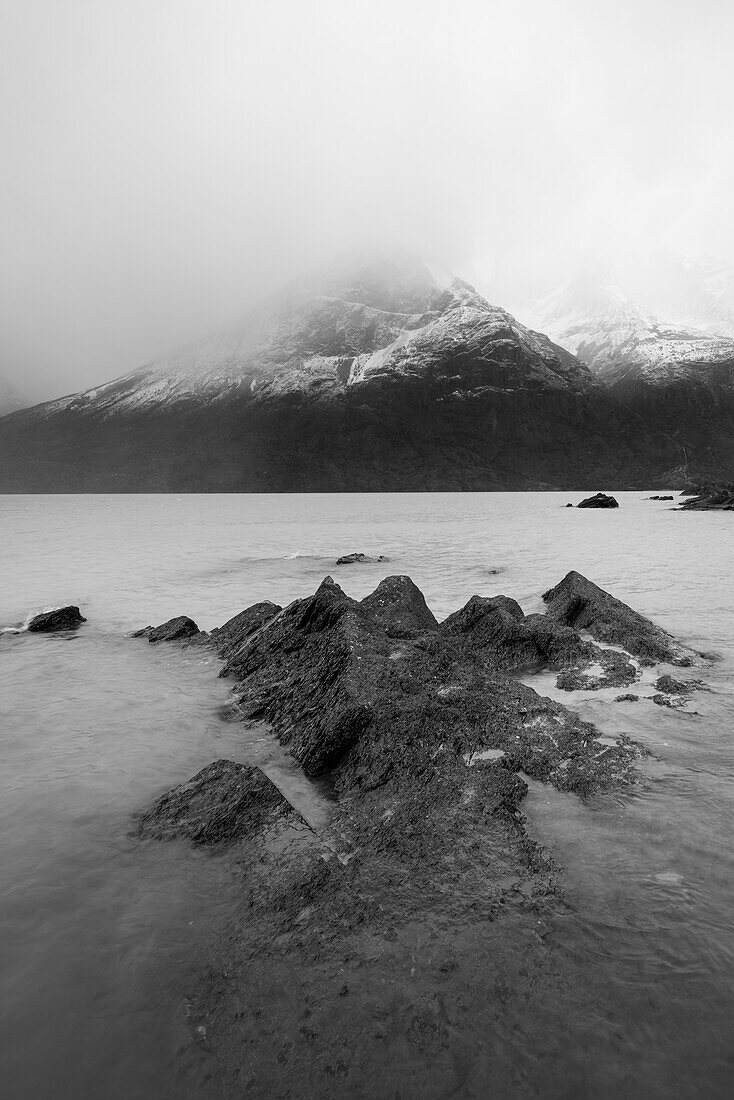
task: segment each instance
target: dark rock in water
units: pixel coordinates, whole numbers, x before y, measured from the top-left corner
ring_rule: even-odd
[[[224,667],[220,675],[238,678],[245,690],[240,699],[242,717],[268,720],[274,724],[282,742],[290,747],[291,753],[309,775],[318,775],[335,766],[371,721],[370,667],[376,653],[387,657],[392,645],[383,631],[357,602],[349,599],[331,577],[326,577],[313,596],[295,601],[258,633],[250,637]]]
[[[336,565],[375,563],[389,560],[382,555],[375,557],[366,555],[362,553],[353,553],[337,558]]]
[[[570,502],[565,505],[566,508],[572,508],[575,506]]]
[[[666,661],[683,666],[692,665],[692,659],[668,633],[575,571],[570,571],[558,585],[544,593],[542,598],[548,605],[547,616],[577,630],[586,630],[597,640],[622,647],[649,665],[657,661]]]
[[[158,839],[188,838],[197,844],[209,845],[243,839],[263,828],[277,817],[294,812],[275,786],[257,767],[250,767],[227,760],[217,760],[204,768],[191,779],[162,795],[138,819],[139,836]]]
[[[422,597],[407,578],[398,578],[360,603],[349,598],[329,576],[312,597],[294,602],[243,644],[221,673],[238,679],[236,711],[245,719],[266,719],[308,775],[330,772],[337,791],[372,791],[390,782],[407,791],[455,772],[486,749],[504,750],[506,767],[552,782],[564,790],[590,791],[628,774],[636,750],[628,747],[598,760],[588,747],[590,728],[568,711],[497,670],[500,663],[514,667],[529,654],[538,663],[540,647],[586,653],[597,648],[580,641],[573,631],[535,615],[527,628],[519,605],[503,596],[487,602],[477,596],[453,624],[454,634],[444,627],[394,641],[387,632],[396,628],[405,630],[405,607],[424,616]],[[500,618],[504,630],[520,629],[520,640],[498,650],[489,629],[486,645],[459,626],[485,620],[488,602],[490,615]]]
[[[222,626],[211,631],[211,638],[219,655],[224,658],[228,658],[237,651],[247,638],[259,630],[282,610],[281,606],[268,601],[264,601],[252,605],[230,619]]]
[[[690,694],[700,685],[701,681],[682,681],[676,680],[668,674],[659,677],[653,686],[659,691],[669,695],[683,695]]]
[[[639,701],[639,695],[628,693],[630,694],[623,694],[616,697],[614,701],[616,702]]]
[[[488,575],[498,575],[504,572],[504,567],[493,567],[495,568],[490,568],[486,571]]]
[[[615,498],[600,492],[581,501],[577,506],[579,508],[618,508],[619,504]]]
[[[569,669],[561,672],[556,681],[556,687],[561,690],[569,691],[582,690],[594,690],[598,688],[598,684],[592,682],[589,677],[585,676],[583,672],[577,669]]]
[[[675,498],[671,495],[653,495],[646,499],[657,501],[670,501]]]
[[[76,629],[87,620],[81,615],[78,607],[72,605],[41,613],[32,618],[27,627],[28,632],[57,632]]]
[[[149,626],[133,633],[130,637],[147,637],[150,643],[156,643],[162,641],[172,641],[192,638],[200,633],[198,626],[193,620],[186,616],[180,616],[171,619],[156,627]]]
[[[734,483],[701,486],[689,491],[687,495],[695,494],[681,505],[681,510],[713,510],[734,511]]]
[[[505,596],[485,597],[474,595],[464,607],[447,618],[440,626],[441,633],[459,638],[474,648],[485,650],[485,657],[498,669],[515,669],[545,665],[559,668],[572,663],[589,663],[595,659],[596,647],[580,639],[577,633],[541,615],[525,616],[517,601]]]
[[[389,637],[400,638],[412,638],[424,633],[438,629],[438,622],[426,604],[422,593],[408,576],[395,575],[383,579],[373,593],[363,599],[360,606],[381,626]]]

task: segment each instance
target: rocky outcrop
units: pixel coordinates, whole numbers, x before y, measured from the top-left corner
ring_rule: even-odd
[[[219,656],[223,658],[228,658],[235,653],[248,638],[259,630],[282,610],[281,606],[268,601],[263,601],[249,607],[233,617],[220,627],[211,631],[210,637]]]
[[[198,626],[192,619],[186,616],[177,616],[156,627],[148,626],[133,633],[131,637],[146,637],[150,643],[157,643],[163,641],[174,641],[189,640],[200,633]]]
[[[409,577],[387,577],[371,596],[356,602],[328,576],[314,594],[275,613],[243,611],[223,673],[233,681],[234,715],[271,723],[273,732],[309,775],[328,775],[339,797],[326,831],[309,831],[258,770],[221,760],[161,798],[137,822],[141,837],[185,836],[199,844],[239,841],[232,855],[242,900],[229,934],[193,995],[192,1028],[233,1071],[218,1095],[237,1095],[242,1087],[264,1096],[300,1094],[304,1080],[315,1096],[338,1075],[351,1095],[369,1070],[371,1096],[393,1096],[404,1059],[374,1055],[375,1037],[383,1037],[386,989],[397,1005],[391,1026],[403,1050],[413,1051],[399,1091],[415,1092],[415,1066],[423,1066],[419,1094],[463,1095],[465,1042],[458,999],[445,1023],[448,990],[477,1004],[507,999],[507,961],[510,944],[522,976],[511,999],[525,1005],[546,974],[554,1012],[564,986],[544,947],[544,934],[568,914],[551,858],[527,833],[522,812],[526,775],[583,796],[633,782],[641,750],[625,736],[605,738],[570,710],[540,695],[511,675],[525,661],[599,660],[601,649],[550,615],[527,616],[509,596],[477,597],[439,626]],[[416,1006],[422,981],[429,1008]],[[496,958],[498,978],[486,976]],[[299,1047],[286,1038],[291,1033],[304,1040]],[[273,1034],[282,1044],[273,1058]]]
[[[579,508],[618,508],[619,504],[615,498],[600,492],[581,501],[577,506]]]
[[[700,486],[692,490],[692,497],[681,504],[680,510],[713,510],[734,511],[734,482],[724,485],[714,485]]]
[[[138,836],[159,839],[187,838],[198,845],[214,845],[243,839],[261,831],[277,820],[295,815],[295,811],[260,769],[226,760],[217,760],[204,768],[191,779],[160,796],[137,820]]]
[[[28,624],[27,629],[30,633],[40,632],[47,633],[74,630],[87,620],[82,616],[78,607],[70,605],[65,607],[57,608],[50,611],[41,613],[33,617]]]
[[[657,501],[671,501],[674,499],[673,495],[653,495],[646,499]]]
[[[381,581],[375,591],[361,601],[361,606],[375,622],[379,624],[388,636],[394,638],[413,638],[437,628],[438,624],[434,616],[427,606],[422,593],[408,576],[390,576]]]
[[[665,661],[684,666],[693,664],[693,655],[685,651],[671,635],[575,571],[570,571],[559,584],[544,593],[542,598],[548,606],[546,613],[548,617],[575,629],[586,631],[599,641],[622,647],[646,664]]]
[[[439,628],[409,577],[388,578],[362,603],[352,600],[328,577],[312,597],[294,602],[242,646],[222,671],[235,680],[236,710],[243,718],[267,720],[309,776],[330,772],[338,790],[372,790],[401,775],[411,784],[416,776],[455,767],[458,757],[492,748],[504,750],[508,766],[551,781],[565,789],[585,789],[605,781],[588,749],[589,729],[571,713],[499,671],[573,659],[588,662],[597,655],[575,632],[543,616],[525,617],[517,604],[504,596],[485,601],[478,597]]]
[[[596,648],[592,644],[582,641],[576,632],[541,615],[525,616],[517,602],[505,596],[483,597],[474,595],[464,607],[447,618],[441,625],[441,632],[462,640],[469,648],[482,651],[486,659],[496,669],[516,669],[540,667],[562,668],[569,665],[590,664],[596,657]]]

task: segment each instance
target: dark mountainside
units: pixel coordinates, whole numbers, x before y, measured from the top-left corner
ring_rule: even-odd
[[[703,443],[688,444],[656,430],[653,421],[625,408],[575,357],[489,303],[460,279],[442,288],[419,261],[403,254],[349,268],[335,268],[308,283],[299,283],[252,315],[239,330],[208,339],[183,353],[91,390],[0,419],[0,492],[199,492],[596,489],[600,482],[627,489],[677,483],[682,467],[708,455]]]
[[[727,480],[734,471],[734,340],[729,329],[722,331],[700,327],[706,316],[700,316],[698,324],[666,322],[644,311],[614,283],[612,273],[584,272],[582,276],[566,284],[528,310],[534,324],[583,362],[621,405],[679,443],[685,453],[686,479],[674,478],[672,484],[689,484],[691,480]]]

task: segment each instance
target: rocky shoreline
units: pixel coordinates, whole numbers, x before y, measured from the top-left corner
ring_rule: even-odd
[[[500,1072],[501,1046],[478,1034],[472,1018],[480,1005],[502,1019],[524,996],[558,1013],[567,994],[544,940],[546,929],[566,912],[561,879],[550,855],[530,835],[520,807],[533,779],[583,798],[635,784],[642,749],[627,736],[608,739],[566,707],[541,696],[516,678],[527,670],[556,669],[559,687],[628,687],[640,679],[642,667],[664,663],[684,668],[703,663],[669,634],[574,571],[543,595],[547,612],[528,616],[510,596],[476,597],[439,625],[410,577],[386,577],[366,599],[354,601],[328,576],[313,595],[288,605],[257,603],[207,635],[185,616],[137,633],[152,642],[211,647],[224,662],[220,675],[233,680],[230,720],[266,723],[307,775],[328,777],[336,798],[329,826],[314,832],[259,768],[216,760],[186,783],[164,794],[135,820],[141,839],[182,838],[227,854],[241,885],[242,899],[229,936],[197,978],[190,1006],[191,1043],[181,1069],[186,1082],[220,1095],[281,1097],[473,1095]],[[701,681],[658,679],[665,698],[684,697]]]

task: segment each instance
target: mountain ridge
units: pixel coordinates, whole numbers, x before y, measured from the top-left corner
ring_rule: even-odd
[[[542,333],[531,330],[459,278],[440,286],[423,263],[404,254],[329,270],[294,284],[250,313],[241,325],[102,385],[15,414],[0,423],[0,490],[5,491],[362,491],[579,487],[649,485],[686,460],[683,448],[615,400],[588,368]]]

